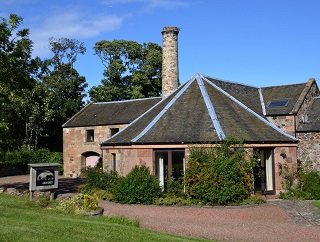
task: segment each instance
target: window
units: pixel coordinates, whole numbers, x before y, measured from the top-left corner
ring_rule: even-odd
[[[110,130],[111,136],[112,136],[119,132],[119,128],[110,128]]]
[[[174,178],[175,180],[179,181],[183,178],[184,174],[185,165],[184,154],[184,150],[156,150],[155,153],[155,174],[159,179],[162,190],[166,190],[167,188],[167,183],[168,179]]]
[[[86,142],[94,142],[94,130],[86,130]]]
[[[273,100],[269,102],[268,107],[269,108],[284,107],[286,107],[288,104],[290,100],[291,99],[284,99],[280,100]]]
[[[116,171],[116,164],[117,166],[116,161],[116,154],[114,153],[112,153],[112,167],[113,171]]]

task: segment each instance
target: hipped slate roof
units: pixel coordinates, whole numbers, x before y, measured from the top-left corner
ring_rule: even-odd
[[[233,135],[250,143],[283,143],[298,142],[295,138],[285,133],[263,117],[263,110],[260,99],[261,91],[259,88],[251,87],[207,77],[197,74],[174,92],[151,108],[128,126],[112,137],[103,142],[101,146],[140,144],[156,144],[199,143],[218,142],[227,137]]]
[[[302,122],[299,124],[297,132],[319,132],[320,130],[320,96],[317,97],[314,97],[313,101],[311,105],[307,111],[305,116],[303,118]]]
[[[64,124],[62,128],[77,127],[96,126],[103,125],[126,124],[130,123],[141,115],[146,111],[157,103],[162,99],[158,97],[159,98],[150,98],[131,100],[126,101],[104,102],[91,103],[85,107]]]

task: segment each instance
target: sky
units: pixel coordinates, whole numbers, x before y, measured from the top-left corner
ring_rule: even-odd
[[[116,39],[131,40],[141,43],[152,42],[162,46],[162,37],[161,32],[164,26],[175,26],[180,28],[178,47],[179,59],[179,74],[180,82],[184,83],[197,73],[221,79],[259,87],[307,82],[309,78],[315,78],[320,85],[320,20],[319,16],[320,0],[177,0],[57,0],[53,1],[41,0],[0,0],[0,16],[8,20],[10,12],[25,18],[20,28],[30,28],[30,38],[34,43],[33,55],[43,59],[53,57],[47,47],[49,37],[75,39],[83,42],[87,50],[85,55],[78,56],[75,68],[81,76],[85,76],[89,87],[100,85],[103,78],[104,67],[98,56],[94,54],[93,48],[96,42],[103,40],[111,41]]]

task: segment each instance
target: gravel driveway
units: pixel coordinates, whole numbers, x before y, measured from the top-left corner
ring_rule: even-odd
[[[123,205],[104,201],[100,203],[105,209],[104,215],[120,215],[139,219],[141,227],[158,231],[187,236],[205,238],[224,241],[301,241],[320,241],[320,226],[309,226],[294,223],[292,218],[288,214],[283,207],[280,201],[268,202],[262,205],[229,207],[176,207],[136,205]],[[318,220],[320,223],[320,217],[318,213]]]
[[[163,232],[186,236],[196,237],[224,241],[288,241],[292,242],[297,241],[320,241],[320,210],[311,205],[310,201],[292,201],[272,200],[262,205],[227,207],[188,207],[137,205],[123,205],[115,203],[103,201],[99,203],[105,210],[104,215],[119,215],[139,219],[140,223],[140,227]],[[0,187],[28,187],[29,176],[16,176],[12,177],[0,178]],[[59,187],[63,187],[62,191],[72,191],[76,185],[82,182],[72,179],[64,178],[59,180]]]

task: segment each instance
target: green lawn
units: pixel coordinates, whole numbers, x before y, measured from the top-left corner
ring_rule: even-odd
[[[130,220],[117,218],[99,217],[92,217],[68,214],[54,210],[41,208],[37,206],[32,206],[28,200],[28,197],[14,196],[4,194],[0,194],[0,241],[55,241],[95,241],[163,241],[208,241],[206,240],[176,236],[144,229],[137,227],[137,222]]]
[[[313,206],[314,205],[320,209],[320,200],[318,201],[313,202]]]

